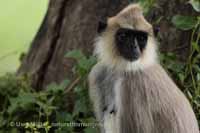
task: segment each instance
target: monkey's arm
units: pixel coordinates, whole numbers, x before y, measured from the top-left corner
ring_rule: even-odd
[[[115,116],[117,108],[116,106],[115,95],[114,87],[115,89],[115,84],[117,81],[118,75],[115,73],[109,68],[100,63],[99,63],[94,66],[89,75],[89,91],[91,100],[93,103],[93,104],[95,111],[96,117],[98,121],[102,125],[101,129],[101,133],[106,133],[111,131],[112,129],[113,131],[113,133],[115,133],[116,128],[117,130],[115,123]]]
[[[100,111],[103,109],[101,109],[103,105],[102,105],[101,101],[102,101],[100,89],[98,85],[97,84],[97,78],[102,68],[102,67],[98,62],[92,69],[89,75],[89,79],[88,77],[89,83],[89,95],[91,100],[94,107],[95,115],[98,121],[101,122],[103,118],[103,111]]]

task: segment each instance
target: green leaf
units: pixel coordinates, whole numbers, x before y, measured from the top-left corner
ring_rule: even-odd
[[[194,99],[193,98],[192,94],[188,91],[186,91],[186,93],[190,99]]]
[[[197,81],[200,81],[200,73],[197,73],[197,77],[196,75]]]
[[[194,49],[198,52],[200,52],[200,48],[198,44],[196,42],[192,42],[192,45]]]
[[[177,75],[182,83],[184,82],[185,77],[183,73],[178,73]]]
[[[37,101],[37,103],[44,111],[45,115],[50,116],[52,113],[52,111],[58,109],[54,106],[48,104],[50,103],[44,103],[40,101]]]
[[[73,118],[71,114],[67,112],[61,112],[63,111],[59,112],[56,111],[56,120],[59,122],[72,122],[73,120]]]
[[[177,15],[172,18],[172,22],[178,29],[185,30],[189,30],[195,27],[198,21],[196,17],[189,16],[185,16]]]
[[[12,99],[10,103],[11,103],[10,107],[9,105],[7,110],[8,114],[13,114],[19,107],[19,105],[17,104],[18,103],[13,101],[12,103]]]
[[[196,74],[200,73],[200,66],[196,64],[195,64],[191,67],[198,73]]]
[[[90,127],[88,127],[84,129],[84,133],[97,133],[98,131],[98,129],[96,128]]]
[[[63,90],[70,84],[70,80],[66,79],[65,80],[64,79],[60,85],[61,88],[63,88]]]
[[[85,69],[83,70],[87,70],[88,66],[89,68],[89,63],[87,59],[81,59],[83,60],[79,60],[78,64],[80,68]]]
[[[21,98],[19,100],[20,104],[24,104],[23,105],[27,104],[31,104],[36,102],[36,101],[34,93],[32,93],[20,92],[19,98]]]
[[[89,59],[82,59],[78,61],[78,63],[79,67],[85,70],[86,71],[90,70],[92,66],[96,63],[96,58],[91,56]]]
[[[14,112],[20,107],[25,110],[28,109],[29,109],[29,105],[34,105],[32,104],[36,103],[36,101],[34,93],[29,93],[22,91],[21,90],[18,97],[10,97],[9,100],[11,105],[8,107],[8,113],[11,114]]]
[[[63,92],[65,88],[69,85],[70,81],[66,79],[67,80],[65,80],[61,83],[60,84],[54,83],[50,83],[52,84],[48,85],[45,91],[48,92],[50,92],[50,94],[55,94],[61,92]]]
[[[191,4],[194,10],[198,12],[200,12],[200,1],[198,0],[190,0],[189,3],[190,4]]]
[[[75,104],[73,115],[74,116],[78,115],[80,113],[87,113],[88,109],[86,105],[86,101],[84,101],[81,99],[82,100],[77,100]]]
[[[70,58],[75,58],[73,59],[79,60],[85,58],[86,58],[84,54],[83,55],[82,51],[78,50],[73,50],[69,52],[64,56]]]

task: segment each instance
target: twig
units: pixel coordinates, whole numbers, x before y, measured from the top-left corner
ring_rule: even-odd
[[[69,88],[68,86],[65,92],[66,93],[70,92],[81,79],[81,76],[78,76],[69,86]]]

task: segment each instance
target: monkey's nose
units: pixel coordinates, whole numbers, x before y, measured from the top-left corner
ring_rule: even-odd
[[[138,47],[134,44],[132,44],[132,47],[135,49]]]

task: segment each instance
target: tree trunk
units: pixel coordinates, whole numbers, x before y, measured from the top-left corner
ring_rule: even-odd
[[[115,15],[117,13],[127,5],[129,4],[128,0],[62,0],[50,0],[49,7],[46,15],[42,25],[30,48],[28,53],[24,59],[18,71],[18,74],[23,74],[27,73],[31,76],[33,87],[36,89],[42,88],[46,85],[52,82],[60,82],[67,77],[72,77],[71,69],[73,62],[72,60],[64,58],[65,54],[73,49],[80,49],[86,53],[91,54],[93,47],[93,41],[96,35],[98,20],[103,19],[107,17]],[[172,25],[169,19],[174,15],[179,13],[183,14],[191,12],[191,8],[187,5],[182,2],[180,2],[184,0],[158,0],[157,5],[160,7],[153,7],[148,16],[148,20],[153,23],[157,18],[163,16],[163,18],[160,23],[161,31],[161,45],[162,49],[169,50],[173,50],[180,46],[188,46],[189,39],[188,32],[182,32],[175,29]],[[185,53],[186,49],[180,51]],[[181,55],[183,53],[178,53]]]

